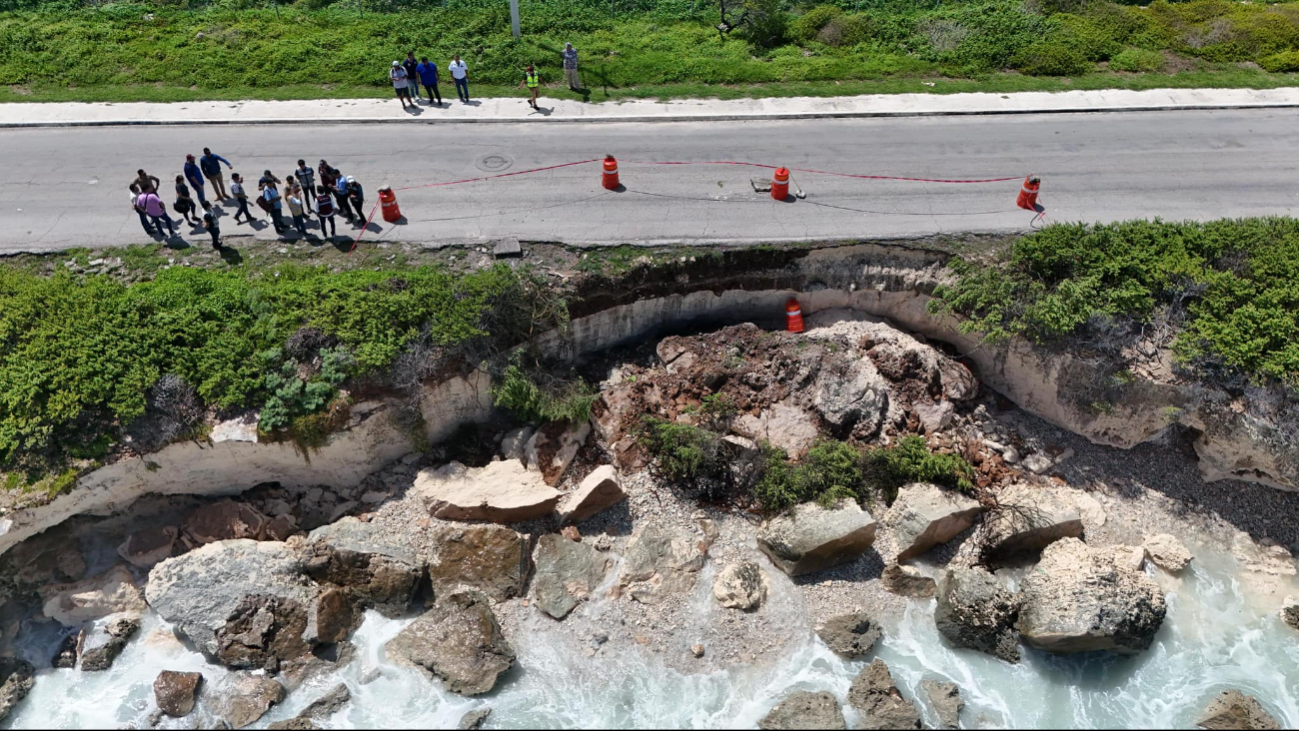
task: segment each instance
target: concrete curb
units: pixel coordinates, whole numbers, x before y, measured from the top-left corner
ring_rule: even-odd
[[[601,124],[628,123],[759,121],[778,121],[816,119],[859,119],[882,118],[986,116],[1193,111],[1219,111],[1299,108],[1299,102],[1258,102],[1219,104],[1152,104],[1106,107],[1064,107],[1033,109],[938,110],[890,111],[842,111],[735,114],[712,114],[614,115],[528,118],[496,117],[471,118],[455,117],[440,119],[367,117],[311,117],[244,119],[236,118],[79,120],[19,122],[0,122],[0,129],[141,126],[169,126],[367,124]]]

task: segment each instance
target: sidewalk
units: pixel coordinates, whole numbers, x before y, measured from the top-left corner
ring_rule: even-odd
[[[1052,92],[872,95],[822,98],[805,97],[726,100],[683,99],[664,102],[640,100],[591,104],[578,101],[541,98],[542,113],[531,111],[522,98],[488,98],[463,104],[453,98],[440,107],[421,106],[418,112],[404,111],[395,99],[343,99],[339,100],[148,103],[0,103],[0,127],[214,124],[297,124],[399,122],[455,123],[716,121],[952,115],[1105,112],[1204,109],[1277,108],[1299,107],[1299,87],[1264,90],[1236,89],[1166,89],[1142,91],[1118,90]]]

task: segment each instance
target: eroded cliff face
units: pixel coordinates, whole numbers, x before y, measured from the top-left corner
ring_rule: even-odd
[[[933,289],[946,277],[944,253],[896,246],[865,244],[810,250],[743,250],[655,267],[641,267],[617,279],[591,279],[579,284],[568,329],[541,334],[536,345],[554,357],[577,359],[609,348],[674,331],[745,322],[781,328],[785,301],[796,296],[806,317],[827,310],[847,310],[892,322],[899,328],[945,344],[987,385],[1028,412],[1097,443],[1130,449],[1177,423],[1195,430],[1201,473],[1208,479],[1242,479],[1290,490],[1299,489],[1298,415],[1291,402],[1262,388],[1237,396],[1194,382],[1133,376],[1114,379],[1121,365],[1061,349],[1041,348],[1021,339],[986,344],[978,334],[962,333],[957,317],[929,312]],[[287,443],[257,443],[254,429],[236,424],[218,425],[209,441],[176,443],[146,457],[123,460],[83,475],[73,487],[55,496],[26,496],[14,502],[0,519],[0,554],[20,541],[78,514],[110,514],[146,494],[235,494],[259,484],[353,486],[367,475],[413,451],[415,446],[393,418],[397,402],[371,401],[353,405],[349,421],[318,450],[305,455]],[[487,420],[492,412],[490,375],[479,371],[426,387],[421,402],[428,439],[435,444],[465,424]]]

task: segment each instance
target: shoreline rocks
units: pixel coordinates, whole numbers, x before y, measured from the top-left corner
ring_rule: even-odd
[[[959,716],[964,704],[959,688],[955,683],[930,679],[921,680],[920,689],[925,696],[930,706],[938,717],[941,728],[950,729],[959,729]]]
[[[754,562],[745,560],[727,566],[719,573],[714,582],[712,592],[714,598],[722,607],[744,611],[756,611],[766,599],[769,589],[769,581],[761,568]]]
[[[564,497],[558,509],[560,521],[565,525],[579,523],[625,500],[627,496],[623,490],[616,469],[608,464],[598,467],[585,478],[573,492]]]
[[[1268,713],[1257,699],[1234,689],[1221,692],[1209,702],[1196,724],[1200,728],[1212,731],[1242,729],[1252,731],[1270,731],[1282,728],[1280,724]]]
[[[129,640],[138,632],[141,622],[140,614],[126,612],[109,616],[95,621],[82,629],[77,640],[77,655],[80,670],[90,672],[107,670],[124,650]]]
[[[608,571],[610,560],[589,545],[573,541],[558,534],[545,534],[538,540],[534,561],[536,569],[532,584],[535,603],[539,609],[555,619],[563,619],[581,602],[585,601],[601,582]]]
[[[1131,561],[1132,549],[1125,547],[1092,548],[1074,538],[1066,538],[1047,546],[1037,567],[1025,577],[1020,587],[1021,608],[1016,625],[1022,639],[1031,646],[1058,654],[1107,650],[1120,654],[1135,654],[1149,647],[1164,618],[1166,607],[1163,593],[1155,583],[1139,570],[1139,563]]]
[[[1192,554],[1178,538],[1169,534],[1163,533],[1149,537],[1143,542],[1142,547],[1146,554],[1155,565],[1173,574],[1180,574],[1192,560]]]
[[[813,503],[805,503],[794,507],[790,511],[767,522],[759,529],[757,539],[759,548],[787,575],[796,576],[815,572],[853,561],[873,546],[876,534],[877,524],[870,514],[852,501],[843,501],[835,508],[825,508]]]
[[[975,499],[926,483],[914,483],[900,489],[896,499],[883,519],[891,529],[899,549],[896,561],[900,563],[919,556],[938,546],[946,543],[973,526],[983,511],[982,507]]]
[[[861,612],[836,616],[826,621],[822,627],[817,630],[817,634],[830,650],[843,657],[852,660],[867,658],[875,643],[882,637],[882,631],[874,619],[865,613]]]
[[[0,656],[0,721],[4,720],[12,712],[13,708],[29,694],[34,684],[35,669],[30,663],[18,658]]]
[[[860,673],[853,682],[847,700],[860,714],[858,728],[869,730],[921,729],[920,715],[914,704],[904,698],[894,682],[887,666],[882,660],[876,659]]]
[[[667,527],[651,524],[634,531],[625,552],[619,582],[634,600],[644,604],[657,604],[669,595],[684,593],[693,588],[706,561],[708,542],[696,537],[695,532],[684,527]]]
[[[846,729],[846,722],[837,700],[834,695],[828,692],[799,691],[790,694],[777,704],[758,724],[759,729],[766,731],[794,731],[824,729],[836,731]]]
[[[123,565],[117,565],[102,574],[71,583],[51,585],[40,588],[43,614],[67,627],[77,627],[83,623],[123,612],[143,613],[146,609],[144,595],[136,585],[129,569]]]
[[[1018,662],[1020,657],[1014,626],[1021,607],[1020,599],[1003,586],[996,577],[980,568],[949,568],[937,585],[937,603],[934,618],[938,630],[953,646],[977,650],[1011,663]]]
[[[1064,489],[1052,487],[1034,487],[1021,483],[1006,488],[997,496],[1001,509],[987,516],[985,541],[989,561],[1000,562],[1037,553],[1052,543],[1063,538],[1082,538],[1084,528],[1082,517],[1076,503]]]
[[[563,494],[545,482],[537,472],[528,470],[519,460],[501,460],[480,468],[468,468],[456,461],[434,470],[421,470],[416,478],[413,490],[423,498],[433,516],[449,520],[479,520],[497,523],[518,523],[545,517],[553,512]]]
[[[164,670],[158,675],[153,684],[153,688],[156,704],[162,713],[177,718],[186,716],[193,710],[203,678],[202,673]]]
[[[490,692],[496,685],[500,675],[512,668],[515,662],[515,654],[503,635],[486,597],[478,592],[470,591],[455,594],[440,600],[388,643],[385,648],[389,659],[414,666],[443,681],[449,691],[462,695],[472,696]]]

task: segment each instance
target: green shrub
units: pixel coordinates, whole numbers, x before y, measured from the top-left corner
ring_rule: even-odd
[[[1160,52],[1136,48],[1128,48],[1114,56],[1110,62],[1110,68],[1117,71],[1136,72],[1156,72],[1164,65],[1164,56]]]
[[[495,405],[506,410],[517,420],[530,423],[545,423],[554,421],[585,422],[590,418],[590,410],[598,394],[591,386],[581,379],[551,383],[545,388],[541,387],[516,364],[510,364],[492,391]]]
[[[1163,307],[1186,315],[1172,347],[1183,367],[1243,374],[1257,381],[1276,380],[1292,386],[1299,385],[1299,230],[1299,219],[1265,218],[1191,223],[1174,223],[1138,221],[1104,225],[1053,225],[1017,240],[1003,259],[988,265],[954,262],[955,284],[936,289],[936,310],[945,306],[969,317],[962,327],[996,338],[1020,334],[1040,343],[1086,331],[1091,323],[1142,323]]]
[[[747,21],[744,27],[744,34],[751,43],[761,48],[773,48],[782,44],[785,40],[788,27],[788,16],[783,8],[780,0],[743,0],[744,10],[747,14]]]
[[[1274,73],[1295,72],[1299,72],[1299,50],[1291,50],[1267,56],[1259,60],[1259,64],[1266,70]]]
[[[1028,47],[1018,53],[1012,61],[1013,66],[1024,73],[1037,76],[1074,76],[1083,74],[1091,69],[1092,65],[1081,52],[1074,48],[1049,41],[1044,41]]]
[[[720,446],[720,437],[711,431],[687,424],[672,422],[648,416],[642,422],[637,435],[638,443],[653,458],[657,472],[669,482],[690,484],[705,478],[722,478],[729,468],[729,462]]]
[[[909,436],[901,439],[893,446],[873,450],[867,453],[866,461],[868,478],[873,480],[888,503],[893,501],[899,488],[912,482],[925,482],[947,487],[968,494],[974,491],[974,469],[962,458],[957,455],[932,453],[922,437]]]
[[[872,30],[870,18],[863,14],[852,14],[838,16],[825,25],[816,36],[817,40],[833,47],[852,47],[869,40]]]
[[[819,5],[810,9],[800,16],[793,19],[789,26],[789,34],[792,39],[804,43],[808,43],[814,41],[823,28],[834,19],[843,16],[844,12],[841,8],[831,5]]]

